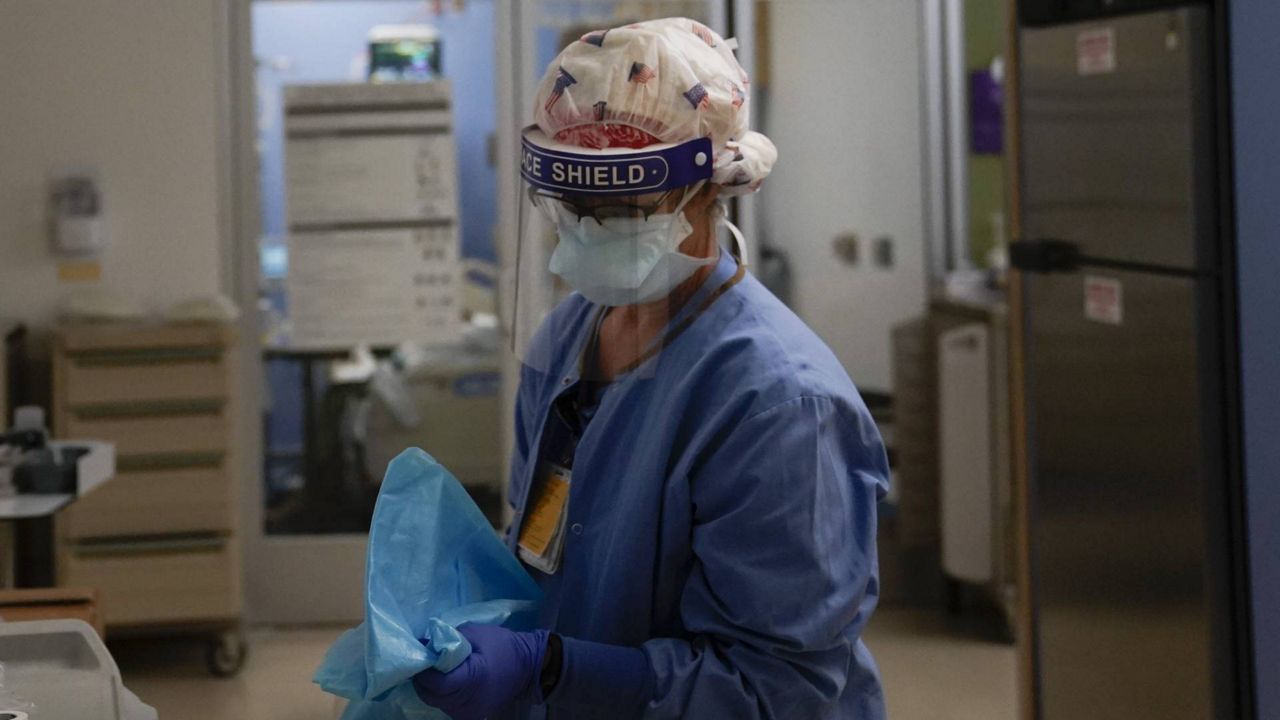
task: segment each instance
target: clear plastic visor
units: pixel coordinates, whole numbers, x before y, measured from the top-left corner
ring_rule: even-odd
[[[525,366],[539,371],[560,372],[572,367],[576,373],[605,380],[643,368],[660,346],[673,318],[696,289],[719,255],[708,218],[690,220],[684,210],[704,183],[650,193],[611,196],[559,193],[525,182],[520,193],[520,234],[517,249],[510,327],[513,351]]]

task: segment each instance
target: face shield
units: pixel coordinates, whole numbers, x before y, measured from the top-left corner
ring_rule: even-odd
[[[524,131],[522,154],[521,233],[517,249],[512,336],[513,350],[525,365],[545,371],[569,352],[582,352],[588,339],[580,330],[597,328],[614,308],[624,309],[628,322],[614,322],[605,330],[612,350],[639,360],[662,342],[665,326],[679,311],[695,287],[699,270],[713,264],[719,258],[714,232],[696,228],[684,211],[713,174],[712,145],[706,137],[679,144],[653,144],[639,149],[613,147],[597,150],[554,142],[534,125]]]

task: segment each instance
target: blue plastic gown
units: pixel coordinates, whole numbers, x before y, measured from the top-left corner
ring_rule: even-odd
[[[448,720],[445,714],[422,703],[409,682],[414,675],[429,668],[449,672],[472,652],[468,641],[455,629],[464,623],[501,624],[521,629],[532,621],[540,593],[535,584],[506,548],[459,481],[421,449],[407,449],[389,464],[373,514],[367,554],[365,623],[339,637],[312,678],[326,691],[351,700],[342,716],[343,720]]]
[[[860,636],[877,602],[876,506],[888,488],[888,466],[881,438],[855,387],[833,354],[796,316],[749,275],[715,303],[648,365],[616,380],[604,392],[574,456],[564,555],[560,571],[552,577],[531,570],[545,594],[539,624],[568,637],[643,648],[656,675],[656,694],[641,717],[727,719],[779,718],[879,720],[886,715],[877,669]],[[518,394],[510,498],[518,516],[507,541],[513,548],[552,400],[578,383],[578,357],[590,329],[595,307],[574,294],[552,313],[531,349]],[[516,718],[622,718],[620,708],[592,715],[534,706],[513,711]],[[689,308],[733,275],[736,261],[725,253]]]

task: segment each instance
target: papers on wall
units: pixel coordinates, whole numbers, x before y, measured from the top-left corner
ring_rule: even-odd
[[[289,209],[292,216],[307,224],[323,223],[380,222],[453,218],[456,209],[454,148],[453,137],[443,130],[428,134],[409,134],[386,136],[330,136],[289,138],[286,170],[289,186]]]
[[[448,82],[385,85],[294,86],[286,89],[286,177],[290,231],[287,287],[292,328],[291,346],[307,349],[343,349],[357,344],[394,345],[410,339],[427,345],[455,341],[461,326],[457,176]]]
[[[296,232],[292,240],[298,249],[290,261],[289,286],[294,346],[326,348],[347,347],[362,341],[375,346],[410,339],[437,343],[456,337],[458,329],[457,272],[457,241],[454,227],[439,227],[408,230]]]

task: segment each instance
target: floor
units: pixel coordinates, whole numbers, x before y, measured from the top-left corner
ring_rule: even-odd
[[[905,610],[880,609],[874,617],[865,638],[880,668],[886,695],[890,720],[1012,720],[1016,719],[1016,653],[1013,645],[992,639],[991,623],[983,619],[957,628],[937,610]]]
[[[263,628],[250,633],[251,653],[243,673],[232,679],[214,679],[205,672],[201,647],[188,643],[162,643],[135,641],[111,646],[129,688],[159,711],[159,717],[189,720],[326,720],[336,717],[335,702],[310,683],[310,677],[327,648],[341,630],[333,628],[277,630]],[[877,613],[866,639],[881,666],[891,720],[1013,720],[1015,716],[1015,654],[1012,646],[980,637],[972,629],[950,629],[935,611],[884,609]]]
[[[130,641],[126,644],[111,643],[110,648],[120,667],[126,686],[144,702],[156,708],[160,720],[327,720],[338,717],[335,700],[311,683],[311,677],[328,647],[340,634],[341,628],[285,629],[258,628],[249,633],[249,652],[244,669],[235,677],[228,679],[213,678],[206,670],[203,647],[197,643],[179,642]]]

